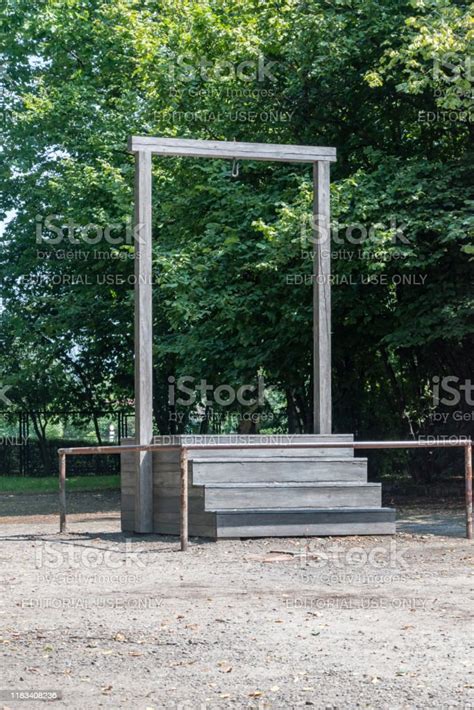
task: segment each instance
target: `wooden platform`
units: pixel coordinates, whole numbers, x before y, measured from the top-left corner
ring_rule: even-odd
[[[292,448],[258,449],[258,443],[277,443],[278,437],[253,436],[245,438],[256,444],[256,449],[189,450],[189,535],[216,538],[281,536],[391,534],[395,533],[395,510],[381,507],[381,484],[367,482],[367,459],[354,457],[352,448]],[[179,534],[179,451],[153,451],[153,531],[162,534]],[[135,532],[135,466],[133,453],[123,453],[121,457],[122,530]],[[329,442],[352,442],[352,435],[295,435],[284,438],[292,443]],[[200,436],[196,443],[211,445],[235,443],[240,440],[237,436]],[[155,437],[154,443],[171,443],[170,437]],[[183,442],[191,443],[191,437],[182,437]],[[173,437],[173,443],[180,443],[180,437]]]

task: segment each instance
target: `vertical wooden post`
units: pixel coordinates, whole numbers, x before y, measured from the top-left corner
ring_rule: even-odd
[[[472,444],[470,443],[465,445],[464,449],[465,455],[465,494],[466,516],[466,538],[472,540],[473,538],[473,499],[472,476]]]
[[[315,434],[331,434],[332,430],[331,362],[331,290],[330,277],[331,273],[330,204],[330,163],[326,161],[313,162],[313,178],[314,192],[313,209],[314,231],[313,266],[313,428]]]
[[[153,429],[152,385],[152,198],[152,154],[146,151],[138,151],[135,158],[135,323],[135,442],[140,445],[152,443]],[[146,533],[153,531],[153,483],[152,452],[137,452],[135,502],[135,532]]]

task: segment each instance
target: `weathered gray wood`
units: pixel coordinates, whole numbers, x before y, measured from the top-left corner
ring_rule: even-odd
[[[141,151],[136,154],[135,196],[135,417],[136,444],[151,444],[153,433],[152,419],[153,415],[152,408],[152,185],[151,152]],[[148,452],[138,452],[136,458],[135,532],[145,533],[153,531],[153,493],[152,453]]]
[[[327,510],[301,510],[290,511],[286,510],[256,511],[226,511],[217,513],[217,524],[216,537],[221,538],[305,536],[347,535],[370,535],[395,534],[395,510],[380,508],[378,509],[363,509],[347,511],[343,509]]]
[[[276,482],[294,481],[299,482],[309,481],[320,482],[325,481],[346,482],[365,482],[367,478],[367,459],[361,458],[346,459],[313,457],[282,458],[278,457],[269,458],[227,459],[195,458],[191,463],[193,485],[202,485],[215,483]],[[162,471],[163,483],[175,480],[175,474],[171,473],[165,479]]]
[[[134,498],[135,494],[135,486],[133,485],[127,485],[129,486],[122,485],[121,490],[122,496],[122,500],[126,497]]]
[[[249,436],[227,435],[195,435],[173,436],[155,436],[153,440],[154,444],[194,444],[216,446],[220,444],[235,444],[235,448],[229,449],[189,450],[189,460],[193,461],[197,458],[235,459],[264,458],[301,458],[305,457],[342,458],[353,458],[354,454],[352,448],[292,448],[285,444],[289,444],[320,443],[326,441],[332,444],[340,442],[349,443],[353,441],[353,436],[348,434],[316,435],[312,434],[304,435],[295,434],[286,436],[278,435],[255,435]],[[179,451],[163,451],[158,453],[154,451],[154,456],[164,463],[179,464]],[[279,448],[258,449],[258,443],[271,444],[285,443]],[[238,443],[255,444],[256,449],[239,448]]]
[[[209,485],[205,487],[205,509],[210,512],[219,509],[264,508],[334,508],[338,507],[357,508],[379,508],[381,504],[381,484],[314,484],[281,483],[283,484],[221,484]]]
[[[330,253],[331,249],[330,228],[330,164],[326,161],[315,162],[313,168],[314,198],[313,206],[314,230],[315,241],[313,253],[313,363],[314,413],[314,432],[321,434],[330,434],[332,429],[331,363],[331,286],[330,282],[331,266]]]
[[[131,534],[134,530],[134,514],[128,515],[123,512],[122,511],[121,518],[121,530],[124,532],[131,532]]]
[[[130,530],[134,530],[134,525],[135,513],[133,501],[131,501],[131,508],[130,506],[130,502],[126,501],[123,507],[121,507],[121,517],[122,525],[126,525],[127,527],[122,529]]]
[[[241,159],[292,162],[336,161],[336,149],[332,147],[325,147],[278,144],[265,144],[242,142],[201,140],[176,138],[169,138],[142,136],[131,136],[128,147],[131,152],[145,151],[164,156],[176,156],[231,159]]]
[[[331,315],[330,282],[329,170],[330,162],[336,161],[336,149],[327,147],[198,140],[141,136],[132,136],[129,141],[129,149],[136,154],[135,201],[135,371],[136,444],[149,444],[152,436],[152,211],[151,160],[152,154],[214,158],[263,160],[313,163],[315,188],[314,204],[315,220],[320,240],[316,249],[314,297],[314,429],[316,433],[327,434],[331,433]],[[136,454],[135,503],[135,528],[137,532],[153,532],[153,454],[144,452]],[[173,464],[179,461],[179,452],[157,454],[158,462]],[[126,491],[130,482],[130,472],[124,463],[123,480]],[[242,457],[252,455],[250,451],[241,450]],[[317,455],[325,455],[326,451],[320,450]],[[286,456],[286,450],[282,448],[281,455]],[[347,450],[348,457],[354,453]]]
[[[162,514],[176,514],[179,524],[179,515],[180,503],[179,494],[175,496],[165,496],[161,495],[155,499],[155,509],[154,513],[155,519],[159,519]],[[190,518],[196,515],[202,514],[204,512],[209,513],[213,513],[213,510],[205,510],[204,505],[202,500],[195,498],[193,499],[189,498],[189,514]]]
[[[211,512],[194,511],[189,520],[193,520],[194,524],[203,525],[211,524],[215,519],[215,513],[211,511]],[[175,522],[179,525],[179,512],[173,511],[163,511],[158,514],[155,514],[155,521],[171,522]],[[179,533],[179,526],[177,529]]]
[[[245,449],[213,450],[202,451],[190,450],[189,455],[190,462],[202,457],[205,452],[205,458],[222,460],[239,458],[243,461],[257,457],[255,452],[261,460],[271,459],[276,457],[290,461],[299,458],[315,459],[320,457],[327,458],[334,454],[338,458],[352,459],[353,453],[351,449],[314,449],[310,448],[290,449],[286,448],[264,449],[259,449],[255,446],[255,450],[251,449]]]
[[[199,537],[216,539],[216,530],[215,517],[212,523],[201,525],[194,523],[190,518],[189,529],[189,535],[192,537]],[[170,535],[179,535],[179,520],[168,522],[160,519],[155,522],[155,531],[157,534]]]
[[[172,435],[157,435],[153,437],[153,444],[172,445],[192,445],[215,446],[220,444],[227,445],[234,445],[238,447],[239,444],[261,444],[282,445],[308,443],[315,443],[320,444],[326,442],[333,444],[338,442],[345,443],[349,443],[353,442],[354,438],[353,434],[337,434],[333,433],[328,436],[324,434],[316,434],[254,434],[250,435],[234,434],[194,434]],[[126,439],[124,443],[133,443],[133,439]],[[158,449],[155,453],[161,453]]]
[[[388,522],[371,523],[363,522],[346,524],[340,521],[322,524],[306,524],[284,525],[282,520],[278,524],[271,526],[244,524],[240,527],[228,527],[224,522],[217,526],[216,539],[222,539],[249,538],[300,537],[350,536],[370,535],[395,535],[395,524]],[[197,537],[202,533],[195,533]],[[203,533],[202,537],[209,537]]]
[[[129,498],[125,497],[121,506],[121,511],[123,515],[133,519],[134,520],[135,509],[134,502],[134,498]]]
[[[298,450],[279,449],[276,457],[274,450],[259,449],[257,443],[255,449],[190,450],[194,457],[189,469],[189,535],[212,538],[300,535],[389,534],[394,532],[394,511],[380,508],[380,484],[365,484],[366,459],[345,457],[346,452],[353,454],[351,449],[327,449],[325,458],[315,455],[316,450],[310,448]],[[158,451],[153,453],[153,533],[178,535],[180,531],[180,502],[179,451]],[[135,474],[133,463],[135,453],[122,453],[122,530],[129,532],[134,530]],[[238,439],[235,435],[211,436],[199,437],[155,437],[154,443],[198,443],[203,444],[232,443]],[[315,441],[341,442],[353,440],[351,435],[300,435],[293,438],[297,443]],[[268,443],[268,436],[251,437],[253,441]]]
[[[128,493],[129,492],[135,496],[136,490],[136,471],[134,471],[132,475],[128,476],[127,474],[123,475],[122,473],[121,490]]]
[[[157,484],[154,488],[154,492],[155,502],[156,502],[167,497],[179,498],[180,490],[180,481],[177,486],[174,482],[172,485]],[[203,501],[204,490],[204,486],[194,486],[190,485],[189,487],[188,496],[190,501],[195,500],[199,500]],[[176,506],[179,511],[179,499]]]

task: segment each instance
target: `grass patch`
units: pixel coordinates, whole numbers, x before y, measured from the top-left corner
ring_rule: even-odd
[[[58,493],[58,477],[24,477],[0,476],[0,494],[11,494]],[[67,492],[76,491],[83,491],[114,490],[120,488],[120,474],[106,475],[72,477],[67,479],[66,488]]]

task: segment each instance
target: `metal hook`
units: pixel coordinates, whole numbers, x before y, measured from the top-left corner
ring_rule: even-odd
[[[236,179],[239,175],[240,164],[238,160],[234,158],[233,160],[231,173],[231,177]]]

